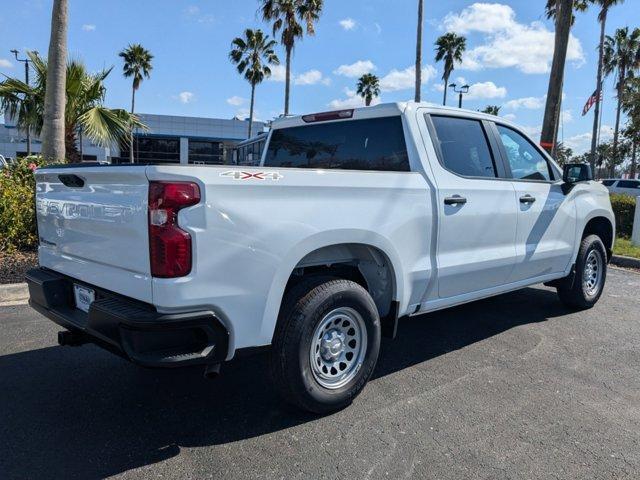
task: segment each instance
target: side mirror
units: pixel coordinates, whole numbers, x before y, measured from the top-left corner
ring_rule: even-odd
[[[590,165],[581,163],[571,163],[569,164],[565,164],[563,168],[563,182],[566,184],[574,184],[578,182],[588,181],[593,180],[593,175],[591,170]]]

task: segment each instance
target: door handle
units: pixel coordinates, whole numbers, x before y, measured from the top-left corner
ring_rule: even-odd
[[[527,204],[531,204],[535,202],[536,200],[536,198],[528,194],[527,195],[521,196],[519,200],[521,202],[519,203]]]
[[[445,197],[444,202],[445,205],[459,205],[466,204],[467,200],[467,199],[459,195],[455,195],[451,197]]]

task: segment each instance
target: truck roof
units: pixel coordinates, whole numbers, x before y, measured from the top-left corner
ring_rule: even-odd
[[[400,115],[416,108],[427,108],[433,113],[446,113],[460,115],[470,118],[475,118],[489,120],[495,120],[497,117],[474,110],[462,109],[455,107],[444,106],[427,102],[418,102],[411,101],[403,102],[383,103],[373,106],[312,113],[301,115],[293,115],[279,118],[273,121],[272,128],[275,129],[307,125],[316,121],[342,121]],[[500,117],[500,122],[513,125],[512,122]],[[313,118],[318,116],[324,118],[323,120],[316,120]],[[340,114],[346,115],[340,118]]]

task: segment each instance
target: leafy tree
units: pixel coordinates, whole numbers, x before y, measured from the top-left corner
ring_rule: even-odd
[[[547,18],[555,20],[558,9],[558,0],[547,0],[545,11]],[[589,5],[594,0],[574,0],[573,5],[574,12],[584,12],[588,9]],[[573,14],[571,20],[571,25],[575,24],[575,14]]]
[[[567,163],[572,163],[574,155],[572,149],[568,147],[562,143],[559,143],[555,150],[555,159],[560,166],[564,166]]]
[[[131,124],[141,128],[146,128],[135,116],[121,109],[111,109],[103,106],[106,90],[104,82],[112,69],[104,70],[95,74],[88,73],[85,66],[76,59],[68,63],[65,72],[65,97],[64,138],[67,160],[76,161],[80,159],[78,148],[78,135],[83,134],[99,145],[109,145],[116,144],[125,139]],[[44,130],[45,124],[44,109],[49,68],[46,61],[30,51],[28,54],[35,72],[35,80],[31,86],[16,78],[8,78],[0,84],[0,106],[11,116],[17,115],[19,125],[23,128],[28,126],[39,136]],[[28,102],[30,114],[21,117],[24,108],[21,102]],[[54,157],[44,157],[49,160]]]
[[[231,61],[235,64],[237,69],[240,74],[244,74],[245,79],[250,83],[251,87],[250,113],[249,117],[248,138],[252,136],[252,127],[254,112],[254,106],[255,90],[256,86],[271,75],[271,70],[268,65],[279,65],[279,60],[274,51],[276,41],[271,39],[260,30],[245,29],[244,37],[237,37],[232,42],[232,48],[229,54]]]
[[[280,31],[280,43],[284,46],[286,54],[285,65],[285,97],[284,114],[289,115],[291,72],[291,59],[296,40],[303,37],[305,30],[308,35],[315,35],[315,22],[319,19],[323,6],[323,0],[262,0],[261,9],[263,20],[273,22],[272,27],[274,38]]]
[[[501,106],[493,105],[488,105],[480,112],[496,116],[498,116],[501,108]]]
[[[149,78],[152,66],[153,55],[140,44],[131,44],[118,54],[124,60],[123,71],[124,78],[132,78],[132,94],[131,109],[130,113],[134,115],[135,109],[135,94],[144,78]],[[130,146],[129,150],[130,156],[130,162],[134,163],[133,133],[134,129],[134,125],[130,125],[129,140]]]
[[[380,92],[380,88],[379,79],[375,74],[368,73],[361,76],[357,84],[357,92],[365,101],[365,106],[370,106],[373,99],[379,96]]]
[[[444,61],[444,69],[442,78],[444,82],[443,105],[446,105],[448,83],[450,76],[454,69],[456,62],[461,63],[463,54],[466,48],[466,38],[458,35],[452,32],[449,32],[439,37],[436,42],[436,54],[435,58],[436,62]]]
[[[618,158],[618,149],[621,111],[625,95],[625,88],[629,78],[640,66],[640,28],[636,28],[630,34],[628,27],[616,29],[614,36],[606,36],[604,47],[604,70],[605,76],[616,72],[617,76],[616,84],[617,96],[616,120],[615,122],[613,144],[613,154],[614,158]]]

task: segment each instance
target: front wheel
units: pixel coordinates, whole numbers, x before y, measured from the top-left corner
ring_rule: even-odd
[[[607,271],[607,254],[604,245],[599,237],[595,235],[590,235],[582,239],[576,263],[575,277],[573,283],[570,287],[566,285],[560,286],[557,289],[560,300],[567,306],[574,309],[587,309],[593,307],[600,297],[605,284]]]
[[[273,381],[284,400],[313,413],[328,413],[345,407],[360,393],[372,374],[377,361],[380,346],[381,332],[379,316],[376,306],[367,291],[355,282],[339,279],[325,279],[320,281],[312,279],[295,287],[286,295],[274,337],[271,355],[271,370]]]

